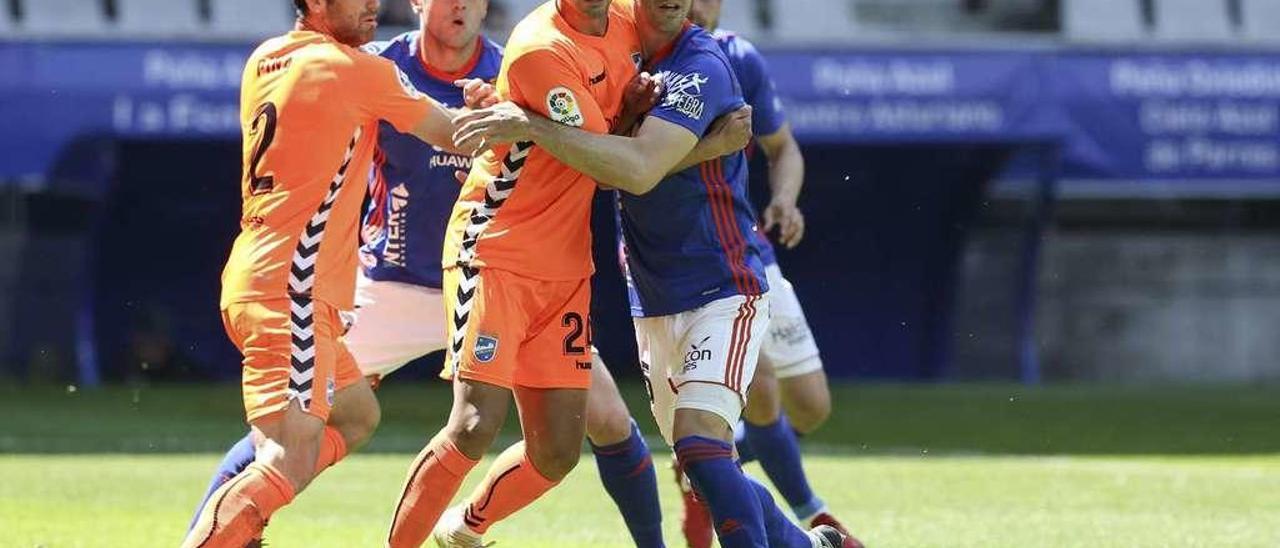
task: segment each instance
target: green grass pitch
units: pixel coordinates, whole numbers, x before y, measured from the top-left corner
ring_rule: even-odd
[[[836,387],[837,413],[821,433],[806,440],[807,468],[820,495],[874,547],[1201,546],[1280,547],[1280,401],[1270,387],[1170,388],[1097,388],[1072,386],[1037,389],[997,385]],[[181,386],[78,391],[0,387],[0,547],[143,547],[176,545],[222,448],[241,433],[235,388]],[[267,536],[272,547],[380,547],[411,454],[443,421],[449,394],[439,386],[405,382],[383,388],[384,425],[370,447],[331,470],[273,520]],[[500,547],[627,547],[623,524],[597,480],[589,454],[577,470],[544,500],[490,531]],[[669,545],[679,546],[677,496],[667,469],[668,451],[651,438],[658,459]],[[654,431],[633,385],[627,392],[644,430]]]

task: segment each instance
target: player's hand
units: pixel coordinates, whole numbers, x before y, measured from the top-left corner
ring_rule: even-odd
[[[455,170],[455,178],[460,185],[464,185],[469,175],[469,172],[462,170]]]
[[[646,72],[640,72],[625,86],[621,112],[619,116],[616,130],[625,132],[656,105],[662,93],[661,79]]]
[[[494,86],[480,79],[462,79],[454,82],[454,85],[463,89],[464,105],[468,108],[473,110],[490,107],[496,104],[500,101]]]
[[[472,111],[461,115],[454,119],[454,129],[453,140],[456,148],[478,154],[500,144],[531,140],[532,124],[529,114],[518,106],[510,102],[501,102],[492,106]]]
[[[789,249],[795,248],[803,239],[805,232],[805,218],[803,213],[793,202],[773,201],[766,208],[763,213],[764,231],[770,234],[776,226],[778,230],[777,241]]]
[[[722,156],[740,151],[748,145],[752,137],[752,109],[748,104],[735,111],[724,115],[714,120],[708,131],[708,138],[714,139],[717,146],[715,150],[719,152],[718,156]]]
[[[662,92],[661,79],[646,72],[640,72],[629,82],[624,90],[623,103],[624,113],[627,109],[640,114],[646,113],[655,106]]]

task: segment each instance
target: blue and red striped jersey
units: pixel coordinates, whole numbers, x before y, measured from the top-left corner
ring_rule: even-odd
[[[787,120],[781,100],[777,93],[775,84],[769,73],[766,60],[756,47],[746,39],[730,31],[717,30],[713,35],[728,58],[742,87],[744,100],[753,108],[753,130],[756,135],[770,135],[782,129]],[[756,231],[753,236],[764,263],[768,266],[777,262],[773,247],[764,231]]]
[[[621,245],[633,316],[662,316],[688,311],[731,295],[762,295],[768,288],[759,249],[752,241],[756,220],[747,196],[747,162],[744,153],[738,152],[671,175],[642,197],[619,192],[619,208]],[[662,78],[664,94],[649,115],[682,126],[701,139],[715,119],[744,105],[742,90],[729,61],[711,34],[690,24],[669,49],[650,59],[648,70]]]
[[[361,262],[366,276],[377,281],[393,281],[438,288],[442,285],[441,256],[446,225],[461,186],[455,175],[457,171],[469,172],[472,158],[437,149],[413,136],[399,132],[384,122],[379,128],[378,146],[369,178],[370,199],[361,234]],[[457,73],[445,74],[428,66],[421,52],[421,33],[413,30],[388,41],[369,44],[365,49],[394,61],[416,90],[449,107],[463,107],[463,92],[453,84],[455,80],[466,78],[495,79],[502,60],[502,47],[481,37],[474,57]]]

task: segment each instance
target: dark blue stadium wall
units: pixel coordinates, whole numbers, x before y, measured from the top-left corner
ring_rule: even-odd
[[[986,184],[1008,159],[1008,148],[997,146],[867,147],[817,146],[804,149],[810,166],[802,205],[808,217],[808,237],[797,250],[779,250],[780,262],[803,301],[832,376],[848,378],[933,379],[945,375],[949,351],[951,311],[958,262],[968,229],[979,210]],[[118,166],[109,195],[97,208],[88,234],[97,352],[105,378],[197,379],[236,378],[238,357],[224,336],[217,308],[220,269],[235,231],[238,217],[238,147],[232,142],[131,141],[118,145]],[[619,376],[637,376],[634,342],[617,264],[611,196],[599,194],[594,217],[597,263],[594,337],[604,356]],[[768,196],[762,181],[755,180],[752,196],[762,203]],[[436,357],[415,368],[417,377],[429,376]]]

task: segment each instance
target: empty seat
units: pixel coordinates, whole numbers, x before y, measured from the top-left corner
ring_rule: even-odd
[[[1147,34],[1141,11],[1140,0],[1063,0],[1061,7],[1061,17],[1065,35],[1071,40],[1089,42],[1135,41],[1143,39]]]
[[[193,34],[201,30],[202,23],[197,0],[116,0],[116,26],[119,31],[131,35],[160,36],[181,36]]]
[[[210,27],[217,36],[258,39],[283,34],[293,29],[296,18],[296,12],[292,2],[285,0],[209,0],[210,12]]]
[[[835,41],[848,41],[856,36],[856,21],[854,15],[852,0],[785,0],[785,2],[775,2],[773,37],[779,40],[794,43],[820,44]]]
[[[1225,41],[1232,38],[1233,32],[1226,0],[1155,0],[1154,36],[1163,40],[1199,42]]]
[[[11,34],[14,26],[12,13],[7,4],[0,3],[0,36],[7,36]]]
[[[30,35],[63,37],[68,36],[99,35],[104,34],[109,28],[103,3],[98,0],[21,0],[22,12],[21,28]]]
[[[1280,41],[1280,3],[1275,0],[1243,0],[1242,9],[1243,36],[1251,40],[1268,41]]]
[[[732,31],[753,40],[758,39],[763,31],[758,14],[755,0],[729,0],[723,2],[718,27],[727,30]]]

